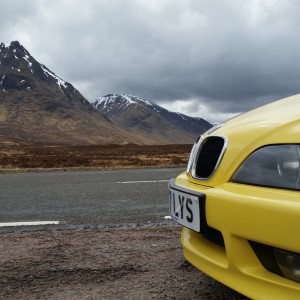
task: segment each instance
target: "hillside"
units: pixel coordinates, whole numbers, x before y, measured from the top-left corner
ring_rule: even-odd
[[[197,137],[212,126],[211,124],[203,119],[190,117],[180,113],[171,112],[165,109],[151,101],[138,97],[120,94],[111,94],[98,98],[93,104],[96,108],[108,117],[113,123],[137,137],[146,139],[146,142],[150,144],[192,144]]]
[[[87,101],[73,85],[63,80],[44,65],[36,61],[24,47],[16,41],[9,44],[0,43],[0,136],[2,144],[54,144],[77,145],[121,143],[140,143],[140,140],[122,130],[113,124]]]

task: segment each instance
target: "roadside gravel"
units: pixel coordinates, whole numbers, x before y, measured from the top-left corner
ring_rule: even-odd
[[[248,299],[217,282],[194,268],[183,257],[180,242],[180,228],[176,226],[154,226],[150,227],[111,229],[46,230],[29,232],[24,231],[1,233],[0,254],[0,299]]]

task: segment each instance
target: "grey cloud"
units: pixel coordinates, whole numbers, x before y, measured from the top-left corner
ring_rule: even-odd
[[[166,103],[180,99],[193,100],[194,110],[204,104],[223,113],[237,113],[286,96],[300,92],[300,41],[298,35],[298,29],[300,25],[300,3],[296,0],[287,1],[199,0],[180,1],[160,0],[153,1],[133,0],[91,0],[87,1],[71,0],[43,0],[37,1],[5,0],[0,16],[0,26],[6,30],[0,33],[0,41],[17,39],[39,60],[64,79],[74,84],[90,100],[108,93],[127,93]]]

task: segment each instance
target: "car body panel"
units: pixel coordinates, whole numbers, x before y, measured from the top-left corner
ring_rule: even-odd
[[[249,247],[245,240],[241,240],[233,236],[227,241],[232,245],[231,255],[228,256],[222,247],[209,243],[205,238],[189,229],[183,228],[181,237],[181,241],[184,249],[184,257],[196,267],[217,280],[237,291],[252,299],[271,300],[281,299],[298,300],[300,291],[298,283],[292,281],[279,276],[267,271],[259,262]],[[238,256],[234,258],[235,249],[237,249]]]
[[[185,258],[198,268],[219,281],[254,299],[299,299],[300,293],[300,284],[272,273],[264,269],[250,246],[249,241],[262,242],[272,246],[300,253],[300,235],[299,231],[300,225],[300,204],[298,192],[282,190],[274,191],[270,188],[251,186],[251,197],[248,196],[250,186],[231,183],[226,184],[219,188],[210,188],[186,184],[189,178],[182,173],[175,182],[180,190],[180,183],[184,189],[189,188],[206,194],[206,218],[208,225],[221,231],[227,249],[210,242],[200,234],[186,228],[182,230],[181,240]],[[265,224],[275,224],[271,227],[265,226]],[[288,294],[290,298],[285,298]]]
[[[178,189],[188,190],[205,194],[205,214],[207,225],[222,234],[224,245],[219,245],[210,241],[205,235],[186,228],[182,230],[181,240],[185,257],[195,266],[214,278],[249,297],[255,299],[300,299],[300,283],[268,271],[262,264],[251,246],[252,242],[264,244],[275,249],[281,249],[300,254],[300,194],[298,190],[293,190],[252,185],[231,182],[232,177],[248,156],[258,149],[267,145],[286,144],[300,144],[300,94],[267,105],[232,119],[228,121],[212,133],[205,133],[203,138],[211,135],[227,137],[228,144],[221,161],[215,173],[207,180],[194,179],[191,172],[181,174],[173,181]]]

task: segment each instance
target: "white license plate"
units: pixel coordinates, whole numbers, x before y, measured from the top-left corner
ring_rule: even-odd
[[[170,207],[170,212],[172,219],[182,225],[195,231],[200,232],[200,211],[199,198],[198,196],[187,193],[170,188],[170,197],[169,201]]]

